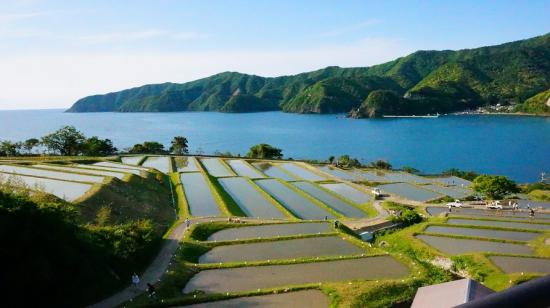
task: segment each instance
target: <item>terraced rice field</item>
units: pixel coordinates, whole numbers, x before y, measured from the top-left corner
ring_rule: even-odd
[[[107,167],[99,165],[93,165],[77,164],[74,166],[79,168],[86,169],[93,169],[107,171],[122,173],[130,173],[136,175],[141,175],[141,171],[140,170],[132,169],[126,169],[111,167]]]
[[[142,163],[142,166],[150,168],[153,168],[163,173],[168,173],[172,172],[171,162],[171,158],[170,157],[162,156],[148,156],[146,160]]]
[[[118,168],[126,170],[134,170],[145,171],[149,171],[148,168],[141,167],[137,166],[132,166],[118,163],[110,162],[99,162],[92,165],[95,166],[103,166],[107,167]]]
[[[262,162],[263,163],[253,163],[252,165],[265,174],[269,177],[281,179],[287,181],[294,181],[299,179],[282,170],[274,166],[270,163],[266,163]]]
[[[416,237],[427,244],[444,253],[452,255],[457,255],[475,252],[488,252],[509,254],[532,255],[534,251],[529,247],[524,245],[508,243],[497,242],[469,239],[463,239],[425,235],[417,235]]]
[[[73,173],[82,173],[102,176],[105,177],[115,177],[119,179],[123,179],[126,174],[120,171],[116,172],[104,170],[98,170],[83,168],[73,167],[69,166],[53,165],[33,165],[34,168],[37,168],[53,170],[58,170],[64,172]]]
[[[198,163],[194,157],[175,157],[175,164],[178,172],[196,172],[200,171],[199,166],[198,168]]]
[[[211,235],[208,239],[208,241],[225,241],[250,239],[261,238],[270,238],[275,237],[308,234],[326,233],[335,231],[331,228],[329,223],[321,222],[317,222],[313,223],[290,223],[255,226],[239,227],[222,230]]]
[[[144,156],[122,156],[121,159],[122,163],[130,165],[137,165],[143,160]]]
[[[324,188],[329,190],[346,199],[356,203],[357,204],[362,204],[371,201],[372,197],[368,194],[357,189],[347,184],[343,183],[333,183],[329,184],[319,184]]]
[[[225,190],[239,206],[247,216],[251,217],[270,218],[285,218],[282,212],[277,209],[274,204],[264,197],[249,181],[244,178],[236,177],[231,177],[229,178],[224,178],[218,179],[219,182]]]
[[[431,200],[437,199],[443,197],[443,195],[435,192],[424,189],[408,183],[395,183],[391,184],[380,185],[378,188],[384,193],[396,195],[402,198],[415,201],[421,202],[425,202]]]
[[[408,173],[404,172],[387,172],[384,176],[391,182],[400,182],[412,184],[426,184],[430,183],[430,180],[426,178]]]
[[[537,273],[550,274],[550,259],[536,258],[519,257],[501,256],[490,256],[489,259],[498,267],[506,273]]]
[[[317,168],[319,169],[319,170],[335,177],[342,180],[355,181],[364,181],[365,179],[360,176],[356,174],[351,173],[335,167],[329,166],[322,166]]]
[[[533,239],[541,235],[541,233],[529,232],[509,231],[486,229],[463,227],[441,226],[428,226],[423,232],[442,234],[451,235],[459,235],[473,237],[478,237],[498,239],[508,240],[523,241],[528,241]]]
[[[546,209],[550,209],[550,201],[541,201],[523,200],[515,200],[521,208],[527,208],[527,205],[534,209],[539,208]]]
[[[215,247],[203,255],[199,259],[199,263],[218,263],[269,260],[292,259],[322,257],[331,257],[345,255],[356,255],[364,253],[364,250],[355,245],[336,236],[329,236],[327,237],[319,237],[276,241],[272,242],[266,242],[220,246]]]
[[[329,193],[312,183],[306,182],[293,182],[292,185],[293,185],[325,204],[343,215],[347,217],[360,218],[366,217],[368,215],[366,213],[336,197]]]
[[[450,187],[443,186],[432,184],[427,184],[429,185],[424,185],[421,187],[429,190],[434,191],[443,195],[446,195],[455,199],[462,199],[467,197],[473,194],[473,191],[469,189],[465,188],[452,186]]]
[[[54,171],[42,169],[25,167],[10,165],[0,165],[0,172],[8,173],[12,173],[18,175],[25,175],[39,177],[44,177],[61,180],[69,181],[73,181],[95,183],[99,183],[103,182],[104,178],[103,176],[88,175],[69,173],[58,171]]]
[[[83,196],[86,192],[92,188],[92,184],[78,183],[60,180],[48,179],[29,176],[17,175],[16,174],[15,178],[24,182],[31,189],[38,189],[56,196],[67,201],[71,202]],[[0,177],[4,176],[5,180],[11,175],[0,173]]]
[[[302,219],[320,220],[326,217],[331,218],[335,216],[327,211],[300,194],[286,186],[277,180],[273,179],[267,179],[265,180],[257,180],[255,183],[272,196],[298,217]]]
[[[360,279],[390,279],[404,277],[410,272],[407,267],[389,256],[378,256],[356,259],[330,261],[299,264],[264,266],[242,267],[236,268],[204,270],[194,275],[184,288],[183,293],[189,293],[195,290],[201,290],[207,293],[238,292],[243,291],[312,283],[346,281]]]
[[[235,175],[229,168],[225,166],[221,160],[216,158],[203,158],[205,159],[201,159],[201,161],[206,169],[208,173],[215,177],[222,177],[235,176]]]
[[[550,224],[539,224],[523,222],[495,221],[497,220],[485,220],[463,219],[452,218],[447,220],[447,224],[459,225],[463,225],[484,226],[489,227],[512,228],[519,229],[549,231],[550,229]]]
[[[453,208],[451,213],[451,215],[481,217],[481,216],[488,217],[499,217],[509,219],[532,220],[533,218],[529,217],[529,212],[525,211],[498,210],[490,210],[467,208]],[[435,216],[448,211],[447,207],[427,207],[426,210],[430,215]],[[550,219],[550,214],[546,213],[535,213],[534,219]]]
[[[376,171],[368,170],[370,171],[359,169],[353,169],[353,173],[369,181],[382,183],[391,182],[389,178],[386,177],[384,172]]]
[[[473,183],[469,181],[455,176],[451,176],[447,177],[444,177],[430,178],[431,181],[448,186],[465,187],[470,187]]]
[[[294,163],[286,162],[288,163],[281,163],[277,165],[279,167],[294,175],[295,177],[310,181],[317,181],[326,180],[326,178],[321,176],[314,172],[309,170],[304,167]]]
[[[328,297],[318,290],[305,290],[296,292],[257,296],[245,297],[237,298],[215,302],[203,303],[184,307],[199,308],[212,308],[217,307],[240,308],[245,308],[260,307],[267,308],[290,307],[329,307],[330,303]]]
[[[230,160],[226,161],[230,166],[239,176],[243,176],[251,178],[265,178],[265,176],[249,165],[243,160]]]
[[[212,194],[212,192],[207,182],[202,173],[181,173],[180,177],[191,215],[196,216],[217,216],[221,215],[220,209]]]

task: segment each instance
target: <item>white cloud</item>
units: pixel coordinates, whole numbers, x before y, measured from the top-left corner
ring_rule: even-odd
[[[43,16],[49,14],[46,12],[31,12],[27,13],[12,13],[0,14],[0,23],[5,23],[14,22],[22,20],[31,19],[31,18]]]
[[[368,27],[373,25],[380,24],[382,20],[376,19],[370,19],[365,21],[355,24],[340,28],[338,28],[328,31],[322,33],[318,36],[325,37],[331,37],[340,36],[349,33],[361,30]]]
[[[264,76],[276,76],[297,73],[319,69],[331,65],[348,66],[366,66],[381,63],[409,53],[411,49],[398,40],[379,38],[369,38],[347,45],[329,45],[296,50],[235,50],[191,52],[90,52],[18,54],[0,56],[0,82],[3,86],[0,101],[0,109],[69,107],[75,100],[88,95],[116,91],[149,83],[174,82],[186,82],[225,71],[236,71]]]
[[[147,30],[124,32],[117,32],[103,33],[81,36],[76,39],[86,43],[96,44],[138,41],[161,38],[167,39],[186,40],[204,38],[208,37],[207,35],[194,32],[173,32],[165,30],[155,29],[145,29]]]

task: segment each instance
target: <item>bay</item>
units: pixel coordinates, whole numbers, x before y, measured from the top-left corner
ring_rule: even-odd
[[[111,139],[120,150],[145,141],[160,141],[168,147],[173,136],[182,135],[188,138],[192,154],[198,151],[208,154],[218,151],[228,151],[244,155],[253,144],[268,143],[283,149],[284,156],[296,159],[326,159],[331,155],[348,154],[366,163],[380,158],[390,161],[394,167],[411,166],[427,173],[436,173],[453,167],[485,173],[506,175],[520,182],[537,181],[542,171],[550,172],[550,117],[479,115],[446,116],[435,118],[367,119],[356,120],[345,118],[341,115],[307,115],[273,112],[234,114],[211,112],[137,113],[66,113],[58,109],[43,110],[18,110],[0,111],[0,139],[16,141],[42,136],[65,125],[74,125],[88,136],[97,136]]]

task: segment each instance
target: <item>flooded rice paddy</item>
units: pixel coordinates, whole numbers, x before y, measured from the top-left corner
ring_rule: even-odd
[[[372,197],[368,194],[353,187],[347,184],[343,183],[336,183],[332,184],[319,184],[324,188],[329,190],[341,196],[346,199],[358,204],[362,204],[371,201]]]
[[[235,175],[229,168],[225,166],[221,159],[213,158],[203,158],[205,159],[201,159],[201,161],[206,169],[207,169],[208,173],[215,177],[220,177],[235,176]]]
[[[265,178],[265,176],[249,165],[243,160],[228,160],[227,162],[230,166],[239,176],[243,176],[251,178]]]
[[[287,181],[292,181],[297,180],[297,178],[282,170],[281,169],[276,167],[270,163],[264,162],[258,162],[251,164],[256,168],[261,171],[269,177],[281,179]]]
[[[455,199],[462,199],[473,194],[473,191],[469,189],[461,187],[447,186],[443,186],[432,184],[427,184],[429,185],[424,185],[421,187],[429,190],[434,191],[443,195],[446,195]]]
[[[489,226],[488,227],[512,228],[519,229],[528,229],[545,231],[550,230],[550,224],[539,224],[523,222],[494,221],[484,220],[462,219],[452,218],[447,220],[447,224],[462,225]]]
[[[263,194],[258,191],[247,179],[238,177],[233,177],[229,178],[224,178],[218,179],[219,182],[225,190],[239,206],[247,216],[251,217],[270,218],[282,218],[286,217],[276,208],[272,202],[265,198]]]
[[[299,178],[310,181],[317,181],[326,180],[326,178],[295,163],[289,162],[285,162],[287,163],[282,163],[278,164],[279,167],[294,175]]]
[[[380,188],[382,192],[392,194],[405,199],[421,202],[425,202],[431,200],[437,199],[443,197],[441,194],[421,188],[411,184],[407,183],[395,183],[391,184],[381,185],[377,188]]]
[[[196,172],[200,171],[198,164],[195,157],[185,157],[179,156],[174,158],[175,165],[178,172]]]
[[[317,257],[323,257],[360,254],[365,252],[363,249],[337,236],[327,236],[321,237],[307,238],[245,244],[239,244],[220,246],[215,247],[203,255],[199,259],[199,263],[217,263],[269,260],[308,258]]]
[[[54,171],[42,169],[33,168],[16,166],[10,165],[0,165],[0,172],[13,173],[17,175],[27,175],[32,176],[45,177],[49,178],[70,181],[74,181],[95,183],[99,183],[103,182],[104,178],[103,176],[86,175],[80,174],[69,173],[58,171]]]
[[[93,165],[77,164],[76,167],[84,169],[94,169],[108,171],[121,173],[130,173],[136,175],[141,175],[141,171],[140,170],[132,169],[125,169],[112,167],[108,167],[97,165]]]
[[[522,210],[523,211],[501,210],[464,208],[453,208],[451,214],[451,215],[468,216],[478,216],[497,217],[501,217],[507,219],[519,219],[528,220],[533,218],[529,217],[529,212]],[[427,207],[426,210],[431,216],[436,216],[442,213],[448,212],[448,208],[444,207]],[[535,212],[535,216],[534,219],[550,219],[550,213],[539,213]]]
[[[416,237],[431,246],[444,253],[452,255],[457,255],[474,252],[489,252],[510,254],[533,255],[533,250],[529,247],[524,245],[479,240],[467,239],[462,239],[425,235],[417,235]]]
[[[238,240],[260,238],[267,238],[283,236],[288,236],[306,234],[312,234],[334,232],[329,223],[321,222],[316,222],[314,223],[290,223],[255,226],[250,226],[225,229],[211,235],[208,239],[208,241],[221,241]]]
[[[332,208],[343,215],[347,217],[360,218],[368,216],[366,213],[349,204],[327,192],[322,189],[316,185],[312,183],[308,182],[293,182],[292,184],[303,191]]]
[[[550,259],[534,258],[519,257],[501,256],[490,256],[489,258],[495,265],[501,269],[506,273],[519,273],[523,272],[528,273],[542,273],[546,274],[550,273]]]
[[[82,173],[102,176],[105,177],[115,177],[122,180],[125,175],[122,171],[115,172],[111,171],[101,170],[97,170],[84,168],[80,168],[68,166],[54,165],[33,165],[34,168],[48,169],[53,170],[58,170],[63,172],[74,173]]]
[[[425,232],[442,234],[451,235],[458,235],[476,237],[490,238],[507,240],[524,241],[528,241],[533,239],[541,235],[541,233],[530,232],[510,231],[497,230],[474,228],[461,227],[441,226],[429,226],[423,231]]]
[[[141,162],[144,157],[145,156],[123,156],[122,158],[121,156],[121,160],[124,164],[133,165],[137,165]]]
[[[132,166],[119,163],[111,162],[99,162],[92,165],[95,166],[101,166],[118,168],[126,170],[128,169],[133,170],[148,171],[148,168],[136,166]]]
[[[318,167],[318,169],[339,179],[351,181],[361,181],[365,180],[365,179],[358,175],[350,172],[348,172],[338,168],[330,166],[320,166],[322,167]]]
[[[161,156],[149,156],[142,164],[142,166],[150,168],[153,168],[163,173],[168,173],[172,171],[171,162],[171,157]]]
[[[473,183],[469,181],[455,176],[451,176],[447,177],[442,177],[430,178],[431,181],[448,186],[463,187],[470,187]]]
[[[298,217],[304,219],[320,220],[326,217],[330,218],[334,218],[334,215],[325,210],[297,192],[288,187],[277,180],[273,179],[268,179],[264,180],[257,180],[255,183],[272,196]]]
[[[407,267],[390,256],[378,256],[365,258],[298,264],[283,265],[261,266],[206,270],[200,272],[193,276],[182,292],[188,293],[198,289],[208,293],[235,292],[275,287],[323,282],[332,282],[362,279],[390,279],[404,277],[410,272]]]
[[[212,194],[212,192],[203,174],[199,172],[195,173],[181,173],[180,177],[191,215],[196,216],[213,216],[220,215],[221,213],[220,209]]]
[[[73,201],[85,194],[88,190],[92,188],[91,184],[78,183],[59,180],[41,178],[29,176],[25,176],[19,175],[13,176],[6,174],[0,173],[0,178],[4,178],[6,180],[11,177],[15,177],[16,179],[21,181],[31,189],[35,189],[42,190],[47,193],[49,193],[67,201]]]
[[[303,291],[299,291],[287,293],[274,294],[258,296],[243,297],[220,301],[214,302],[210,302],[187,306],[184,307],[197,308],[214,308],[218,307],[239,308],[248,308],[259,307],[268,308],[291,307],[316,307],[320,308],[325,307],[329,307],[330,303],[329,299],[325,294],[318,290],[305,290]]]

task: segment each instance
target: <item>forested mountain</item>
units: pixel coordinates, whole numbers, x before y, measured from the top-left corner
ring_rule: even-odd
[[[275,110],[302,113],[340,113],[354,110],[357,117],[366,116],[357,110],[373,90],[390,90],[400,97],[397,107],[387,109],[398,114],[419,114],[452,112],[489,104],[521,104],[531,97],[550,89],[550,33],[538,37],[494,46],[454,51],[420,51],[384,64],[361,68],[328,67],[320,70],[289,76],[269,78],[232,72],[226,72],[183,84],[168,83],[143,86],[109,94],[89,96],[78,101],[67,111],[74,112],[119,111],[124,112],[193,111],[248,112]],[[529,113],[530,108],[521,108],[517,108]],[[380,115],[380,111],[369,113]]]

